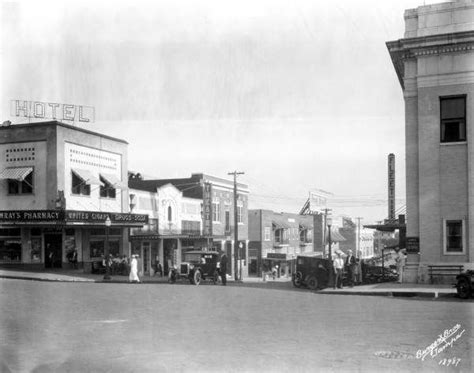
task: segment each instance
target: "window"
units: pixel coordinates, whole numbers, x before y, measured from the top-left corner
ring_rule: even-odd
[[[462,220],[446,220],[444,229],[445,233],[445,254],[460,254],[464,253],[464,238],[463,234],[464,230],[464,225]]]
[[[105,198],[110,198],[115,199],[116,197],[116,191],[112,184],[109,183],[106,179],[101,176],[100,177],[100,181],[104,184],[100,186],[100,197]]]
[[[77,195],[90,195],[90,185],[85,183],[82,179],[73,172],[71,172],[72,174],[72,194]]]
[[[237,222],[239,223],[243,223],[243,218],[242,214],[243,208],[242,206],[237,206]]]
[[[168,222],[171,222],[172,220],[172,207],[170,206],[168,206],[167,214],[168,218]]]
[[[441,135],[441,142],[444,143],[466,141],[466,96],[459,96],[455,97],[445,97],[440,98]]]
[[[220,222],[221,219],[220,214],[220,203],[216,202],[218,203],[212,203],[212,211],[213,221],[218,222]]]
[[[266,241],[270,241],[271,237],[271,232],[270,227],[265,227],[264,230],[264,240]]]
[[[16,228],[7,228],[5,229],[0,229],[0,262],[21,262],[22,258],[22,254],[21,233],[20,229]]]
[[[33,171],[32,171],[23,178],[25,179],[20,180],[12,179],[8,179],[8,193],[11,194],[32,194],[33,192]]]

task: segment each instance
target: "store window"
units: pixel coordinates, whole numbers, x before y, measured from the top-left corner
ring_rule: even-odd
[[[105,253],[106,234],[105,229],[99,228],[91,229],[91,234],[89,246],[90,246],[90,258],[93,259],[101,258]],[[115,257],[120,255],[120,243],[122,231],[120,228],[109,228],[109,240],[108,238],[109,245],[109,254]]]
[[[8,229],[0,229],[0,262],[21,262],[22,260],[21,230],[17,228],[13,229],[6,228]]]
[[[34,189],[33,187],[34,183],[33,176],[33,171],[32,171],[26,175],[22,180],[10,179],[8,179],[8,193],[12,195],[21,194],[32,194]]]
[[[82,179],[73,172],[71,172],[72,174],[72,194],[77,195],[90,195],[90,185],[85,183]]]
[[[107,181],[106,179],[101,176],[100,175],[100,180],[103,184],[104,185],[100,185],[100,197],[103,198],[108,198],[115,199],[116,197],[116,191],[112,184]]]
[[[40,229],[35,228],[31,229],[31,261],[34,262],[41,262],[42,257],[41,242],[42,242],[41,235],[41,229]]]
[[[466,141],[466,96],[458,96],[454,97],[440,97],[441,137],[441,143],[458,142],[462,142]]]
[[[464,254],[464,222],[461,220],[446,220],[444,228],[445,244],[445,254]]]

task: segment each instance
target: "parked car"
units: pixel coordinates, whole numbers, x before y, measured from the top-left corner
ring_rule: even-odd
[[[187,279],[192,284],[199,285],[204,280],[210,280],[215,284],[218,282],[220,273],[218,268],[219,258],[219,253],[215,251],[207,251],[193,250],[185,253],[184,260],[179,267],[179,271],[174,271],[169,278],[172,283],[176,281],[176,279],[181,278]]]
[[[298,256],[296,260],[296,269],[292,276],[293,285],[296,287],[307,287],[312,290],[321,289],[328,286],[330,265],[329,259],[307,256]]]
[[[456,284],[457,293],[460,298],[465,299],[469,298],[469,297],[473,296],[474,292],[474,270],[467,270],[456,276],[457,283]]]

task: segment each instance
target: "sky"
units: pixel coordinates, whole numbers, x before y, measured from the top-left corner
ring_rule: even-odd
[[[396,156],[396,209],[402,211],[405,201],[404,104],[402,91],[384,42],[404,38],[404,10],[424,5],[424,0],[360,1],[341,0],[336,2],[291,0],[215,1],[208,0],[132,1],[1,1],[1,41],[0,121],[25,122],[24,118],[11,116],[10,100],[69,103],[95,107],[94,123],[75,122],[77,126],[129,141],[129,169],[159,178],[186,177],[198,172],[224,177],[235,170],[245,172],[237,179],[250,187],[249,207],[297,213],[306,201],[310,190],[321,189],[333,194],[328,203],[334,215],[360,216],[366,224],[387,218],[387,157],[390,152]]]

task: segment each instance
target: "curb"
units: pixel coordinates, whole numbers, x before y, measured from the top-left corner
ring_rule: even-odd
[[[32,281],[53,282],[62,282],[69,283],[67,282],[84,283],[94,283],[98,281],[92,280],[82,279],[78,280],[74,279],[60,279],[58,278],[54,279],[40,278],[36,277],[20,276],[14,276],[0,275],[0,278],[8,279],[23,280]]]

